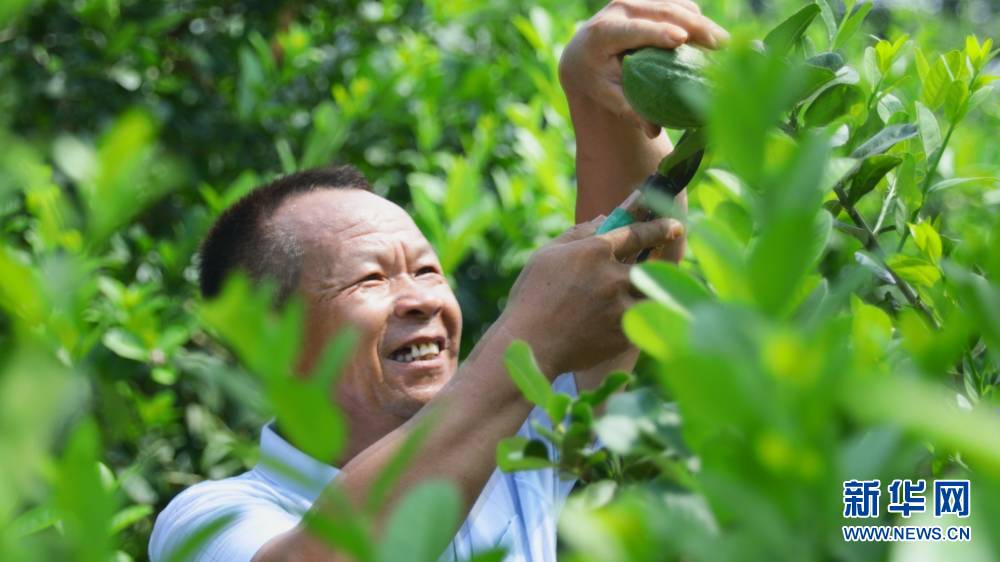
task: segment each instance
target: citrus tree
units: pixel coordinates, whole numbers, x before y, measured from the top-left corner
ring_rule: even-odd
[[[406,205],[438,252],[463,306],[466,352],[495,318],[518,271],[535,248],[573,223],[573,132],[556,73],[560,50],[598,3],[580,1],[259,3],[92,1],[66,3],[19,1],[0,3],[0,367],[0,559],[143,560],[154,515],[182,488],[200,480],[237,474],[256,462],[255,433],[271,415],[283,417],[297,446],[327,457],[344,441],[341,415],[314,390],[330,379],[292,380],[284,368],[299,346],[300,307],[271,311],[266,294],[236,278],[217,301],[197,299],[195,249],[216,214],[251,188],[281,173],[333,161],[358,164],[380,193]],[[560,530],[567,560],[911,559],[917,556],[992,561],[1000,531],[996,398],[1000,260],[997,256],[1000,146],[991,142],[1000,121],[992,43],[982,37],[998,20],[985,2],[931,13],[920,6],[711,0],[701,7],[735,33],[731,46],[711,56],[703,72],[708,95],[684,98],[706,144],[704,162],[689,187],[689,252],[678,267],[655,262],[634,268],[634,283],[650,296],[625,317],[625,330],[644,353],[634,373],[613,373],[601,388],[571,401],[533,383],[530,349],[514,346],[507,357],[511,373],[556,423],[546,443],[507,441],[497,450],[500,467],[510,470],[552,465],[581,478],[581,489],[566,508]],[[842,539],[845,480],[971,479],[971,544],[853,544]],[[317,532],[360,560],[434,560],[457,517],[453,490],[430,482],[404,499],[378,542],[369,519],[420,436],[395,461],[369,505],[334,522],[315,521]],[[351,343],[345,333],[324,358],[330,377]],[[226,521],[221,519],[174,554],[179,561]],[[879,523],[896,523],[884,488]],[[673,213],[669,200],[651,201],[661,213]]]

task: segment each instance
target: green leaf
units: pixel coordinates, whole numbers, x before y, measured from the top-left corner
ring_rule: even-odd
[[[797,293],[807,274],[823,254],[829,241],[832,228],[832,215],[822,210],[811,216],[807,214],[795,216],[771,224],[764,230],[754,246],[749,257],[750,278],[757,302],[767,312],[774,315],[781,315],[789,312],[796,303],[791,297]]]
[[[779,316],[790,311],[792,304],[790,296],[794,295],[808,272],[825,250],[830,234],[832,219],[828,212],[821,210],[822,194],[819,187],[830,149],[825,137],[815,136],[806,139],[787,162],[779,174],[774,175],[773,184],[762,199],[757,236],[752,244],[747,260],[749,279],[755,302],[768,314]]]
[[[114,122],[98,143],[97,159],[98,167],[91,179],[80,184],[80,192],[88,213],[88,227],[91,243],[101,243],[119,227],[128,222],[157,198],[180,185],[183,176],[178,164],[166,155],[160,153],[155,146],[157,127],[151,116],[144,111],[134,110],[126,113]]]
[[[815,4],[808,4],[774,28],[767,34],[763,40],[769,51],[775,54],[784,55],[796,45],[812,22],[820,12],[820,7]]]
[[[134,524],[144,519],[153,513],[153,508],[149,505],[143,505],[131,505],[121,510],[112,517],[111,524],[111,533],[116,534],[124,530]]]
[[[524,397],[531,403],[544,409],[548,406],[553,394],[549,380],[541,371],[536,362],[530,346],[522,340],[514,340],[505,352],[504,362],[509,375]],[[554,425],[561,420],[552,420]]]
[[[1000,289],[986,278],[946,260],[943,264],[948,274],[948,280],[952,284],[962,306],[961,315],[975,320],[974,327],[982,333],[986,342],[993,346],[1000,347],[1000,316],[995,311],[1000,310]]]
[[[1000,177],[994,176],[982,176],[980,177],[975,177],[953,178],[937,182],[930,187],[927,192],[929,194],[944,190],[961,185],[968,184],[982,184],[988,186],[1000,183]]]
[[[839,79],[838,70],[825,66],[825,64],[836,65],[840,57],[835,53],[827,53],[810,59],[802,68],[802,82],[799,88],[799,93],[795,98],[797,103],[802,103],[817,94],[820,90],[831,87]],[[843,62],[840,58],[838,69],[843,67]]]
[[[994,413],[985,408],[964,411],[954,406],[955,402],[954,392],[914,377],[902,376],[858,378],[842,386],[841,401],[846,409],[862,423],[890,424],[918,435],[923,435],[951,450],[956,449],[986,466],[991,471],[1000,470],[1000,421]]]
[[[314,108],[312,114],[312,128],[305,142],[304,148],[299,164],[302,168],[310,168],[327,164],[336,160],[336,156],[347,139],[351,123],[338,110],[332,101],[324,101]]]
[[[637,304],[628,309],[623,317],[623,329],[628,338],[643,351],[658,359],[665,360],[673,356],[683,349],[686,344],[688,329],[688,322],[687,318],[675,310],[653,301],[645,301]]]
[[[646,262],[632,268],[630,272],[630,278],[634,286],[642,291],[648,296],[660,303],[684,313],[692,307],[711,298],[707,289],[698,281],[688,273],[673,263],[656,261]]]
[[[831,71],[835,73],[844,66],[845,62],[843,57],[841,54],[834,51],[827,51],[812,56],[807,59],[806,62],[809,66],[820,67]]]
[[[607,405],[607,413],[596,422],[594,429],[602,444],[611,451],[620,454],[636,453],[638,449],[648,448],[652,445],[662,448],[672,447],[676,450],[683,447],[679,433],[680,418],[674,406],[665,403],[649,388],[642,388],[613,396]]]
[[[497,445],[496,459],[498,467],[505,472],[542,469],[554,466],[548,456],[548,449],[542,441],[529,439],[521,435],[503,439]]]
[[[803,81],[803,73],[781,57],[755,51],[748,42],[735,42],[718,54],[718,63],[710,68],[710,77],[716,85],[709,108],[709,142],[718,158],[727,163],[731,171],[752,186],[761,185],[765,161],[765,150],[774,127],[791,106],[797,102]]]
[[[932,287],[941,277],[939,269],[933,264],[923,259],[907,256],[901,254],[897,254],[890,257],[887,261],[887,265],[903,279],[909,283],[926,287]]]
[[[13,316],[18,317],[29,327],[34,327],[45,319],[45,299],[35,270],[14,257],[5,243],[0,245],[0,306],[9,311]]]
[[[941,145],[942,139],[940,128],[937,119],[931,110],[919,102],[915,102],[917,113],[918,125],[925,156],[929,159],[938,149]]]
[[[334,459],[346,442],[347,434],[346,422],[338,407],[330,401],[330,391],[342,368],[354,354],[359,336],[354,330],[344,329],[328,344],[313,371],[306,379],[289,375],[269,379],[267,386],[268,395],[275,409],[282,432],[300,449],[318,459]]]
[[[394,451],[389,461],[385,464],[370,488],[366,498],[366,511],[370,514],[374,514],[382,508],[391,491],[418,450],[436,420],[437,414],[434,410],[428,409],[428,413],[414,420],[414,427],[407,433],[404,443]]]
[[[710,218],[691,219],[688,243],[703,275],[719,297],[725,299],[750,300],[750,294],[742,246],[728,230]]]
[[[944,104],[945,114],[951,122],[956,122],[962,119],[965,114],[969,97],[968,84],[963,80],[953,80],[947,90]]]
[[[865,303],[855,295],[851,295],[852,331],[852,340],[856,349],[863,357],[873,360],[884,355],[886,347],[892,336],[893,326],[890,317],[880,308]]]
[[[444,481],[427,481],[414,486],[402,499],[390,517],[386,525],[382,540],[378,548],[378,559],[383,562],[394,562],[402,560],[417,562],[435,562],[442,554],[457,531],[461,506],[461,499],[454,485]]]
[[[109,559],[112,549],[110,537],[112,515],[115,507],[113,498],[102,482],[98,466],[98,456],[100,452],[100,442],[99,431],[95,422],[88,417],[73,430],[65,451],[59,463],[55,489],[56,502],[64,527],[69,547],[76,555],[75,559],[85,562],[104,562]]]
[[[850,112],[852,107],[864,101],[864,95],[860,88],[853,84],[837,84],[821,92],[807,107],[803,117],[804,124],[809,127],[822,127],[841,117],[846,117]]]
[[[921,99],[926,106],[932,110],[936,110],[944,104],[951,84],[954,79],[944,56],[938,56],[932,63],[928,63],[927,74],[922,77],[923,88],[922,90]]]
[[[836,36],[839,27],[840,19],[843,14],[843,4],[842,0],[818,0],[818,4],[821,10],[820,14],[826,28],[828,41],[832,44]],[[833,6],[835,2],[841,11],[838,13]]]
[[[876,43],[875,48],[876,58],[879,71],[882,75],[886,75],[889,71],[901,48],[909,38],[904,33],[893,42],[891,42],[881,39]]]
[[[59,522],[59,515],[51,504],[43,504],[30,509],[19,515],[12,521],[6,531],[12,538],[19,539],[46,529]]]
[[[569,411],[574,399],[566,393],[559,392],[552,394],[543,409],[545,410],[554,426],[562,422]]]
[[[143,362],[148,359],[148,351],[137,336],[121,328],[110,328],[103,336],[102,341],[105,346],[116,354],[122,357],[133,360]]]
[[[474,245],[495,222],[497,218],[497,211],[494,197],[490,194],[482,194],[466,207],[457,218],[447,224],[447,234],[442,241],[443,245],[440,252],[442,267],[446,275],[451,275],[457,268],[472,249]]]
[[[940,259],[942,255],[942,242],[939,234],[929,222],[923,222],[918,224],[909,223],[908,227],[916,245],[932,262],[937,263]]]
[[[887,126],[874,135],[853,151],[851,155],[852,158],[863,159],[877,154],[881,154],[887,151],[898,143],[913,137],[918,133],[918,128],[915,124],[909,123],[891,125]]]
[[[973,67],[978,70],[982,65],[985,53],[983,52],[975,35],[967,35],[965,41],[965,53]],[[988,53],[988,48],[985,52]]]
[[[842,23],[835,37],[833,49],[841,49],[853,36],[857,32],[868,13],[872,8],[872,2],[863,0],[854,5],[851,13]]]
[[[597,406],[604,402],[612,394],[632,381],[633,377],[627,373],[618,371],[607,375],[596,389],[592,390],[586,390],[579,393],[578,401],[586,403],[593,407]]]
[[[246,367],[264,380],[286,376],[298,356],[303,322],[301,304],[297,299],[293,299],[279,314],[271,307],[273,284],[252,285],[246,275],[238,274],[232,276],[226,283],[221,295],[200,305],[199,315],[206,325],[214,329],[231,348]]]
[[[855,204],[865,195],[874,189],[883,177],[903,161],[901,156],[881,154],[866,158],[862,163],[857,173],[852,177],[850,189],[848,195],[848,200],[851,205]]]

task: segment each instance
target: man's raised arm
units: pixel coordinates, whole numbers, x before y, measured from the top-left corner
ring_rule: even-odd
[[[659,127],[640,118],[626,101],[621,86],[621,54],[628,50],[648,46],[672,48],[689,41],[713,48],[729,36],[724,30],[701,13],[697,5],[689,0],[614,0],[581,26],[563,53],[559,67],[560,81],[568,101],[576,137],[576,168],[578,188],[576,207],[576,223],[587,221],[600,214],[608,214],[654,170],[661,158],[670,152],[672,145]],[[683,206],[687,198],[682,191],[678,202]]]
[[[463,519],[495,469],[495,449],[499,440],[515,433],[532,408],[509,379],[503,364],[503,355],[514,338],[531,343],[543,372],[551,379],[564,372],[583,368],[621,353],[629,344],[619,328],[621,314],[634,300],[629,291],[628,266],[618,261],[647,247],[662,245],[678,235],[679,223],[664,219],[631,226],[594,237],[597,221],[579,225],[535,253],[513,287],[506,310],[439,394],[419,414],[350,460],[329,486],[337,488],[356,508],[365,504],[370,488],[419,422],[428,414],[434,417],[430,430],[376,519],[380,524],[391,511],[394,501],[419,482],[432,478],[444,479],[458,486],[464,503]],[[344,554],[333,552],[302,525],[268,542],[253,559],[259,562],[294,560],[303,562],[349,560]],[[309,514],[337,518],[337,506],[320,496]]]

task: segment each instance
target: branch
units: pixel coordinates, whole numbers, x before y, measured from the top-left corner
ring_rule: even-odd
[[[867,237],[866,249],[873,250],[878,257],[881,263],[910,305],[920,312],[928,324],[935,329],[940,329],[939,325],[931,310],[926,306],[911,286],[894,271],[886,262],[884,252],[878,241],[877,236],[868,225],[861,215],[850,201],[844,189],[844,178],[833,187],[833,189],[842,207],[847,213],[857,227],[864,231]]]

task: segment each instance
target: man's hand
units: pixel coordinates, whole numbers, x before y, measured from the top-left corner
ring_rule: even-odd
[[[621,329],[621,318],[624,312],[637,299],[629,278],[630,265],[624,264],[643,249],[667,245],[683,236],[683,227],[678,221],[666,218],[627,226],[599,235],[593,235],[604,217],[599,217],[589,222],[579,224],[535,253],[514,284],[506,309],[497,323],[512,336],[528,340],[543,370],[551,379],[563,372],[587,368],[627,351],[630,345]]]
[[[587,98],[608,111],[640,128],[651,139],[661,132],[658,126],[642,119],[635,113],[625,99],[621,86],[621,54],[625,51],[647,46],[673,48],[690,41],[713,49],[728,38],[728,33],[710,19],[702,15],[698,6],[691,0],[612,0],[608,5],[582,25],[564,51],[559,64],[560,81],[568,98]]]

